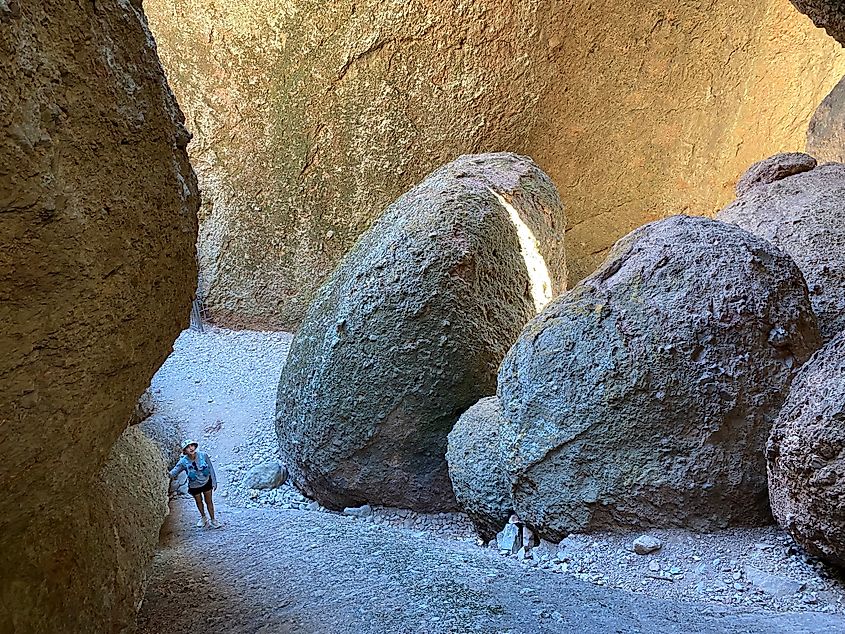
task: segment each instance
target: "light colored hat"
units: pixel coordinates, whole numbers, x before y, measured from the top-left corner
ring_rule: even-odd
[[[184,439],[182,443],[182,451],[184,451],[190,444],[198,445],[198,441],[191,439]]]

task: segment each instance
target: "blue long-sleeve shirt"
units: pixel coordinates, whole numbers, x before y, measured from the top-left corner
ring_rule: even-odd
[[[169,471],[171,478],[176,478],[182,470],[187,473],[189,489],[201,488],[211,479],[213,488],[217,486],[217,479],[211,459],[206,452],[196,451],[196,458],[193,462],[185,455],[181,456],[175,467]]]

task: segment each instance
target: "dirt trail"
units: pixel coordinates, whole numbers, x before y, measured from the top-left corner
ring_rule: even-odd
[[[287,334],[213,332],[204,336],[188,332],[178,340],[175,352],[152,382],[161,414],[180,419],[186,435],[195,435],[217,461],[221,484],[216,499],[224,529],[202,530],[193,528],[196,512],[192,499],[176,499],[162,534],[162,544],[151,571],[149,588],[139,616],[140,634],[165,634],[201,631],[232,633],[374,634],[379,633],[586,633],[593,632],[786,633],[845,632],[845,617],[810,612],[782,613],[656,599],[588,584],[566,575],[525,567],[514,560],[463,541],[446,539],[424,532],[379,525],[331,513],[237,506],[224,464],[241,459],[244,439],[253,438],[258,455],[266,452],[268,421],[273,409],[274,385],[290,340]]]

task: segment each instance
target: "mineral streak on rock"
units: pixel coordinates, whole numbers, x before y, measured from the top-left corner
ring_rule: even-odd
[[[528,324],[503,362],[499,376],[499,394],[506,423],[501,431],[503,458],[512,481],[514,506],[518,516],[546,538],[557,542],[569,532],[638,527],[673,526],[710,530],[729,525],[754,524],[770,521],[763,451],[766,438],[793,374],[819,345],[818,331],[800,270],[786,254],[737,227],[707,219],[677,216],[642,227],[618,242],[603,265],[591,276],[552,303]]]
[[[566,222],[555,186],[529,158],[503,153],[462,157],[436,171],[394,203],[352,249],[319,292],[292,344],[280,381],[277,404],[277,432],[295,483],[327,507],[336,509],[368,503],[421,510],[452,510],[456,505],[445,462],[447,435],[460,414],[481,398],[495,393],[497,366],[525,324],[536,312],[538,278],[550,280],[554,291],[562,290],[566,267],[559,227]],[[526,250],[533,244],[543,251],[526,261]],[[545,275],[531,278],[540,261],[545,262]],[[519,240],[528,232],[533,240]]]
[[[774,425],[767,446],[767,455],[770,499],[775,520],[809,553],[838,566],[845,566],[845,330],[810,359],[793,381],[788,397]]]

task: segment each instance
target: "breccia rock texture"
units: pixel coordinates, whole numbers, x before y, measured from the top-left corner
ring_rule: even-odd
[[[593,2],[586,0],[457,0],[450,2],[359,0],[245,0],[223,3],[206,0],[144,0],[160,53],[195,138],[189,149],[204,192],[199,247],[202,298],[213,321],[230,327],[297,328],[316,290],[382,210],[431,171],[462,154],[505,150],[531,156],[558,185],[568,209],[567,243],[571,286],[597,267],[617,239],[667,210],[712,216],[733,198],[735,178],[748,164],[777,152],[803,149],[807,122],[820,101],[845,73],[845,51],[784,0],[733,3],[680,0]]]
[[[831,91],[825,98],[816,110],[809,124],[807,132],[806,151],[822,162],[834,162],[845,163],[845,77]]]
[[[329,508],[338,509],[369,503],[423,510],[455,509],[445,458],[447,435],[460,414],[482,397],[495,394],[497,366],[525,324],[554,293],[562,289],[566,259],[557,228],[565,222],[556,187],[530,159],[506,153],[463,156],[439,169],[392,204],[348,254],[317,294],[291,346],[278,389],[276,428],[292,479],[301,489]],[[538,243],[547,265],[546,276],[536,269]]]
[[[753,164],[740,178],[735,188],[735,192],[738,197],[743,195],[758,185],[768,184],[796,174],[808,171],[816,167],[818,163],[814,157],[804,153],[796,152],[792,153],[780,153]]]
[[[510,481],[501,458],[499,444],[499,434],[504,422],[498,398],[494,396],[482,399],[462,414],[449,434],[446,457],[453,490],[458,502],[472,521],[480,537],[487,541],[493,539],[506,523],[513,512],[510,488]]]
[[[789,254],[796,262],[804,275],[823,338],[827,341],[845,328],[845,203],[845,164],[827,164],[766,184],[761,184],[747,191],[718,214],[719,219],[739,226],[767,240]]]
[[[845,5],[839,0],[790,0],[798,10],[810,17],[813,22],[817,27],[822,28],[831,36],[837,40],[840,44],[845,45]]]
[[[779,524],[809,553],[838,566],[845,566],[845,330],[810,359],[793,381],[788,397],[774,425],[767,446],[769,491],[773,513]]]
[[[80,592],[86,591],[75,576],[86,564],[83,550],[60,562],[38,555],[40,540],[48,551],[65,533],[67,509],[84,508],[113,444],[126,427],[136,402],[186,323],[196,280],[197,185],[185,150],[189,137],[177,104],[168,87],[138,0],[104,3],[43,2],[0,2],[0,317],[0,492],[0,556],[14,558],[15,565],[0,565],[0,631],[67,631],[60,625],[45,630],[7,612],[12,609],[57,624],[73,621],[75,608],[92,597],[43,591],[44,576],[58,589],[66,582]],[[105,567],[91,576],[119,583],[122,577]],[[73,631],[101,631],[93,624]],[[113,618],[104,603],[102,619]],[[4,626],[15,618],[13,630]],[[69,520],[74,527],[84,520]]]
[[[506,423],[501,434],[503,458],[511,478],[516,514],[548,540],[558,541],[570,532],[657,526],[710,530],[730,525],[757,524],[771,520],[766,491],[765,442],[793,374],[819,346],[818,330],[800,270],[785,253],[738,227],[703,218],[677,216],[643,226],[618,242],[597,272],[554,301],[527,326],[501,365],[498,390]]]

